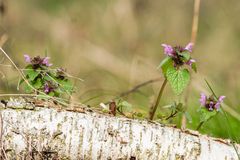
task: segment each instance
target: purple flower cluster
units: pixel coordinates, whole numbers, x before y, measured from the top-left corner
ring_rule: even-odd
[[[49,82],[46,82],[44,85],[44,92],[47,94],[55,90],[56,88],[56,86],[55,86]]]
[[[50,57],[46,57],[42,58],[40,56],[36,56],[32,58],[28,55],[24,55],[25,61],[25,62],[30,63],[32,64],[34,68],[40,67],[41,66],[45,66],[49,67],[53,65],[49,63],[49,61]]]
[[[190,66],[194,63],[197,62],[192,58],[187,61],[188,62],[182,62],[184,61],[180,58],[183,56],[179,55],[179,53],[186,52],[186,51],[191,53],[193,49],[193,43],[188,43],[190,44],[186,44],[188,45],[184,47],[179,46],[173,47],[171,45],[163,44],[162,45],[164,48],[164,53],[168,56],[172,58],[174,60],[175,66],[180,66],[184,64],[186,64]]]
[[[201,106],[202,106],[206,107],[209,111],[213,111],[214,109],[218,111],[220,108],[220,106],[223,101],[225,97],[226,96],[221,96],[217,99],[219,100],[215,100],[213,96],[208,97],[203,93],[201,93],[200,102]]]

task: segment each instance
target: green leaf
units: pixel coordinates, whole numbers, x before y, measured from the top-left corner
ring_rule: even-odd
[[[40,74],[40,71],[37,71],[32,68],[32,66],[29,66],[25,69],[27,69],[25,72],[26,75],[30,81],[34,81],[36,77]]]
[[[190,74],[188,70],[186,69],[181,69],[177,70],[173,67],[168,67],[166,74],[167,79],[169,82],[175,94],[180,95],[186,87],[188,84],[190,80]]]
[[[158,69],[161,68],[164,75],[165,76],[166,76],[166,72],[169,67],[173,66],[173,60],[169,57],[167,57],[159,64]]]
[[[178,103],[176,107],[176,110],[179,112],[183,112],[184,110],[183,104],[182,103]]]
[[[53,81],[53,77],[52,79],[49,75],[45,75],[43,78],[44,81]]]
[[[206,122],[207,121],[218,113],[216,110],[210,111],[206,108],[205,107],[201,107],[199,111],[200,113],[200,122]]]
[[[178,54],[181,55],[183,58],[186,63],[189,59],[190,61],[191,56],[190,56],[189,52],[183,52]]]
[[[139,112],[138,113],[137,111],[136,116],[140,118],[143,117],[143,114]]]
[[[54,95],[55,97],[59,97],[60,96],[60,92],[56,91],[54,91]]]
[[[26,83],[24,83],[24,87],[23,85],[24,89],[24,91],[27,93],[32,93],[33,91],[33,89]]]
[[[59,87],[63,89],[65,91],[70,93],[73,92],[73,83],[72,85],[71,81],[64,79],[66,80],[62,80],[56,79],[56,81],[60,84]]]
[[[120,100],[117,102],[117,106],[120,110],[120,111],[124,113],[125,112],[131,112],[132,110],[132,104],[131,104],[126,101]]]
[[[52,97],[56,94],[54,92],[52,92],[48,93],[48,95]]]
[[[36,83],[33,83],[33,87],[37,89],[40,89],[43,85],[41,78],[36,78],[38,79],[34,82]]]
[[[172,59],[169,57],[165,57],[167,58],[163,59],[157,68],[157,69],[161,68],[164,64],[168,63],[169,59],[170,60]]]
[[[195,71],[193,72],[197,72],[197,68],[196,63],[192,63],[191,68]]]

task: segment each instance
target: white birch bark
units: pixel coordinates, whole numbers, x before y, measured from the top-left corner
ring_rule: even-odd
[[[58,111],[55,109],[36,107],[32,110],[31,106],[20,103],[18,104],[9,102],[7,107],[1,110],[3,131],[2,134],[2,144],[4,151],[1,155],[5,155],[9,159],[21,159],[24,157],[28,159],[53,159],[95,159],[108,160],[123,159],[158,160],[163,160],[168,159],[173,160],[177,159],[196,160],[238,160],[237,154],[232,145],[225,143],[204,135],[196,135],[182,132],[178,129],[144,121],[115,117],[110,116],[93,112],[88,112],[82,113],[66,111]],[[240,151],[240,146],[236,145],[239,153]]]

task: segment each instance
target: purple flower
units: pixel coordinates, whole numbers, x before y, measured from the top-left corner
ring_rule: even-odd
[[[196,63],[196,60],[192,59],[191,59],[185,63],[188,64],[186,65],[192,66],[193,63]]]
[[[193,43],[188,43],[186,47],[178,46],[172,47],[171,45],[165,44],[160,45],[163,47],[164,47],[164,53],[169,57],[172,59],[174,67],[177,68],[177,69],[185,64],[191,66],[194,71],[196,72],[196,67],[191,65],[194,63],[196,63],[196,60],[192,59],[190,55],[190,51],[191,53],[193,48]]]
[[[216,110],[219,110],[220,106],[223,101],[223,98],[224,100],[225,96],[220,96],[217,102],[214,107]]]
[[[205,106],[207,98],[207,96],[203,93],[201,93],[200,102],[201,105],[204,106]]]
[[[55,90],[56,88],[56,86],[50,82],[46,82],[44,85],[43,89],[46,94],[47,94]]]
[[[44,59],[43,57],[42,64],[43,64],[49,67],[50,66],[51,66],[53,65],[49,63],[49,61],[50,57],[45,57]]]
[[[169,56],[172,57],[174,56],[174,49],[171,45],[163,44],[162,45],[164,48],[164,53]]]
[[[214,96],[207,97],[203,92],[202,94],[201,92],[200,101],[201,106],[206,107],[209,111],[213,111],[214,109],[218,111],[220,108],[221,102],[222,104],[224,97],[225,99],[225,96],[221,96],[217,99],[219,100],[216,100],[212,97]]]
[[[210,100],[208,109],[211,111],[212,111],[214,106],[214,102],[211,101]]]
[[[190,51],[188,52],[192,52],[193,46],[194,44],[190,42],[190,44],[189,42],[185,48],[185,50]]]
[[[47,84],[49,83],[45,83],[44,86],[44,91],[45,93],[49,93],[50,91],[51,90],[49,85]]]
[[[34,69],[35,69],[42,66],[46,66],[48,67],[53,65],[49,63],[49,61],[50,57],[46,57],[42,58],[40,56],[36,56],[32,58],[28,55],[24,55],[25,60],[27,63],[31,63]]]
[[[25,60],[25,62],[30,63],[31,61],[31,59],[29,55],[25,54],[24,56]]]

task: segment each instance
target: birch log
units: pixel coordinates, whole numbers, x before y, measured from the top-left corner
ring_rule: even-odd
[[[9,159],[69,159],[78,160],[82,159],[86,160],[90,159],[97,160],[135,159],[144,160],[173,160],[177,159],[196,160],[238,160],[237,154],[232,145],[204,135],[196,135],[182,132],[178,129],[164,126],[160,124],[150,122],[110,116],[93,112],[88,112],[82,113],[63,110],[59,111],[55,109],[47,108],[32,106],[26,103],[14,103],[10,101],[1,111],[2,119],[2,157]],[[236,144],[237,151],[240,152],[240,146]]]

